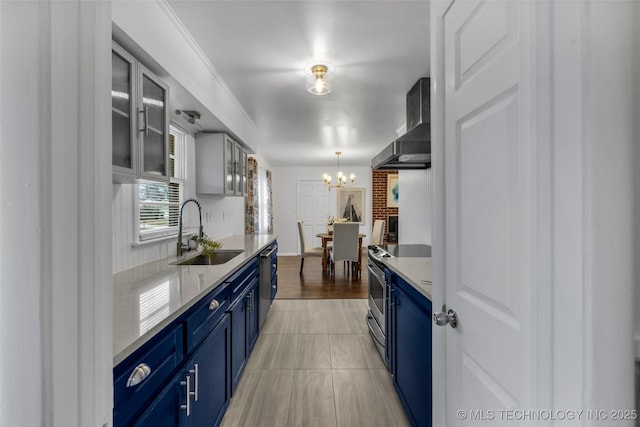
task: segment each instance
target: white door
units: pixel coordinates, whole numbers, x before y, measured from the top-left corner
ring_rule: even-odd
[[[444,61],[441,67],[444,94],[444,130],[441,160],[444,167],[444,192],[442,196],[445,224],[443,240],[444,256],[444,300],[434,299],[433,312],[441,311],[440,301],[458,313],[458,328],[434,326],[434,351],[444,342],[444,361],[434,357],[434,372],[443,361],[446,386],[443,402],[437,395],[443,390],[434,390],[434,413],[438,411],[445,419],[434,419],[434,425],[514,425],[503,410],[530,407],[535,383],[535,364],[534,329],[536,313],[531,309],[532,285],[530,270],[533,225],[530,217],[533,180],[531,146],[529,136],[529,95],[527,87],[531,72],[526,60],[527,50],[527,2],[454,0],[445,11],[435,40]],[[516,425],[524,425],[527,421],[517,420]]]
[[[330,210],[330,206],[329,191],[323,181],[319,180],[300,180],[298,186],[298,218],[303,221],[304,227],[305,243],[307,247],[317,247],[321,246],[321,240],[315,235],[327,231],[327,221]]]

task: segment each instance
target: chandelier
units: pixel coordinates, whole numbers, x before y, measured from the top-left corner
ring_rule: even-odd
[[[337,159],[337,172],[336,179],[337,183],[332,184],[332,176],[326,173],[322,177],[324,182],[328,188],[341,188],[347,186],[347,181],[350,181],[351,185],[355,180],[355,174],[350,174],[348,178],[347,175],[343,174],[340,168],[339,157],[342,153],[339,151],[335,152]]]

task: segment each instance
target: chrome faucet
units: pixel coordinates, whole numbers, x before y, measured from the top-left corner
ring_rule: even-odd
[[[185,205],[189,202],[193,202],[197,205],[199,212],[199,240],[203,237],[202,212],[201,206],[199,202],[194,198],[189,198],[184,201],[180,207],[179,216],[178,243],[177,241],[177,256],[180,257],[185,249],[190,250],[190,247],[187,245],[183,245],[182,240],[183,218],[183,210]]]

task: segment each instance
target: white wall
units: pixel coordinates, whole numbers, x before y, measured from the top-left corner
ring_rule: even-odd
[[[279,237],[279,255],[298,255],[298,236],[297,225],[298,215],[298,203],[297,199],[298,189],[298,181],[303,180],[321,180],[321,176],[325,173],[335,174],[335,167],[285,167],[281,166],[272,168],[273,176],[274,231]],[[366,223],[360,226],[360,231],[368,236],[363,240],[363,244],[367,244],[371,235],[372,226],[371,217],[371,170],[369,166],[340,165],[344,173],[355,173],[356,180],[353,186],[365,189],[367,211],[366,212]],[[331,197],[335,199],[335,189]],[[335,208],[335,202],[331,204]],[[335,215],[335,211],[330,214]]]
[[[400,170],[398,181],[400,194],[398,204],[398,244],[432,244],[432,237],[431,228],[433,208],[432,169],[423,170]]]
[[[0,190],[0,426],[46,426],[61,427],[100,426],[110,423],[112,403],[112,306],[109,193],[111,176],[111,154],[110,101],[111,41],[110,2],[8,2],[0,1],[0,115],[1,137],[0,176],[3,184]]]
[[[636,2],[602,2],[592,1],[584,7],[583,42],[588,51],[584,58],[584,96],[586,107],[584,112],[585,136],[585,179],[587,211],[586,262],[585,310],[587,314],[586,343],[587,356],[585,363],[587,374],[585,399],[588,406],[612,409],[621,407],[634,409],[633,286],[638,283],[637,271],[638,247],[634,244],[633,231],[640,220],[634,213],[634,196],[638,190],[633,185],[635,164],[633,154],[640,141],[638,122],[640,118],[640,104],[637,96],[640,83],[640,68],[638,61],[640,34],[637,23],[640,18],[640,8]],[[604,313],[617,313],[612,318]]]
[[[114,184],[112,209],[113,233],[112,251],[113,255],[113,273],[124,270],[164,257],[175,256],[177,239],[175,237],[157,242],[133,246],[134,239],[134,192],[137,186],[130,184]],[[244,197],[207,196],[195,194],[195,147],[196,141],[193,135],[188,135],[186,139],[187,161],[187,181],[185,187],[185,198],[195,197],[200,203],[202,207],[202,219],[205,233],[215,240],[235,234],[244,234]],[[191,203],[185,206],[185,211],[190,228],[185,228],[185,232],[197,232],[198,220],[197,207]]]

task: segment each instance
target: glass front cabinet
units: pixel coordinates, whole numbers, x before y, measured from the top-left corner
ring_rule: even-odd
[[[225,133],[201,133],[196,136],[196,194],[235,196],[247,196],[247,166],[248,156],[246,151],[241,144]]]
[[[168,86],[121,47],[114,42],[112,48],[112,161],[114,182],[133,182],[140,179],[168,182],[169,178],[168,168],[169,162],[168,137],[169,133],[169,97]]]

